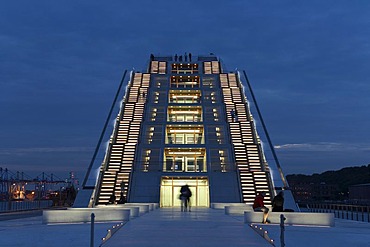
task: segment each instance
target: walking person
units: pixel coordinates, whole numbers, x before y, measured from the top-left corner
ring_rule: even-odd
[[[189,212],[191,211],[190,206],[190,198],[192,195],[192,193],[188,185],[186,184],[187,185],[183,185],[180,190],[181,209],[181,212],[186,212],[188,209],[189,207]]]
[[[262,223],[265,224],[270,223],[270,221],[268,218],[268,214],[269,210],[264,204],[264,198],[266,194],[266,192],[259,192],[254,201],[253,208],[253,209],[255,212],[262,211],[263,213],[263,218]]]

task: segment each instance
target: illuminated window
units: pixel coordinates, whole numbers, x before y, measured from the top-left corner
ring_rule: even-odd
[[[148,142],[149,144],[152,143],[153,139],[154,131],[154,127],[150,127],[148,135]]]
[[[200,81],[199,76],[192,76],[188,75],[190,76],[171,76],[171,88],[198,88],[200,84]]]
[[[213,111],[214,121],[219,121],[218,116],[217,108],[216,110],[214,107]]]
[[[185,103],[187,104],[200,103],[201,95],[201,94],[199,90],[170,90],[169,95],[169,102],[172,103]]]
[[[219,127],[214,128],[216,129],[216,134],[217,142],[220,144],[224,143],[222,142],[223,138],[221,136],[221,132]]]
[[[154,103],[158,103],[159,97],[159,92],[155,92],[154,95]]]
[[[149,167],[150,159],[151,150],[146,150],[145,155],[146,153],[144,160],[144,171],[148,171]]]
[[[211,101],[213,104],[217,102],[216,101],[215,92],[212,92],[211,95]]]
[[[202,122],[202,108],[199,106],[169,106],[167,111],[168,115],[167,120],[170,122]]]
[[[157,113],[157,109],[155,108],[153,108],[151,112],[151,121],[155,121],[156,119]]]
[[[175,63],[173,64],[172,65],[172,73],[181,74],[189,74],[198,73],[199,71],[198,64],[188,63]]]
[[[223,150],[219,150],[220,160],[221,170],[222,172],[226,172],[226,168],[225,157],[224,157],[225,155]]]
[[[173,126],[169,125],[166,129],[166,144],[204,144],[203,128],[204,127],[200,125],[194,126],[190,126],[192,125],[186,126],[181,125],[179,126]]]
[[[205,149],[203,148],[191,148],[187,149],[183,148],[166,148],[165,153],[163,170],[169,172],[206,172],[206,168]]]

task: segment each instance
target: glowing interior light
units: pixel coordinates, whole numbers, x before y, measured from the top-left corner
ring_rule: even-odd
[[[168,132],[173,133],[180,133],[178,134],[183,133],[200,133],[200,130],[197,129],[193,130],[189,129],[191,130],[177,129],[178,130],[174,129],[172,129]]]
[[[168,154],[173,154],[173,155],[177,154],[181,154],[186,155],[186,154],[193,155],[200,155],[203,153],[201,152],[187,152],[184,151],[180,152],[168,152]]]

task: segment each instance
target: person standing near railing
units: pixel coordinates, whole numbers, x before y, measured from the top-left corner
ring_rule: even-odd
[[[235,120],[235,112],[233,108],[230,112],[231,118],[232,118],[232,122],[236,121]]]

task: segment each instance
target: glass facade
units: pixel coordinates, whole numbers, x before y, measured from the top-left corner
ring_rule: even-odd
[[[180,63],[172,63],[171,68],[172,66],[172,68],[171,72],[175,74],[190,74],[199,73],[199,67],[197,63],[182,63],[178,62]]]
[[[168,125],[166,131],[166,144],[204,144],[203,127],[204,126],[199,125],[195,126],[187,125],[189,126],[179,125]]]
[[[202,107],[200,106],[169,106],[168,109],[168,122],[202,122]]]
[[[206,172],[205,158],[206,154],[204,148],[193,149],[189,148],[166,148],[164,154],[165,163],[164,164],[164,171],[185,172]]]
[[[218,57],[210,56],[185,57],[181,62],[177,56],[151,57],[147,72],[132,72],[122,103],[100,172],[95,196],[97,204],[106,204],[113,193],[118,197],[122,191],[130,202],[161,202],[161,206],[178,206],[178,189],[185,183],[189,183],[193,193],[195,205],[208,207],[210,202],[239,202],[252,203],[256,192],[263,190],[271,193],[271,184],[269,171],[243,89],[237,73],[233,72],[229,73],[223,72]]]
[[[186,104],[196,104],[201,102],[201,95],[200,90],[170,90],[169,95],[169,103]]]

